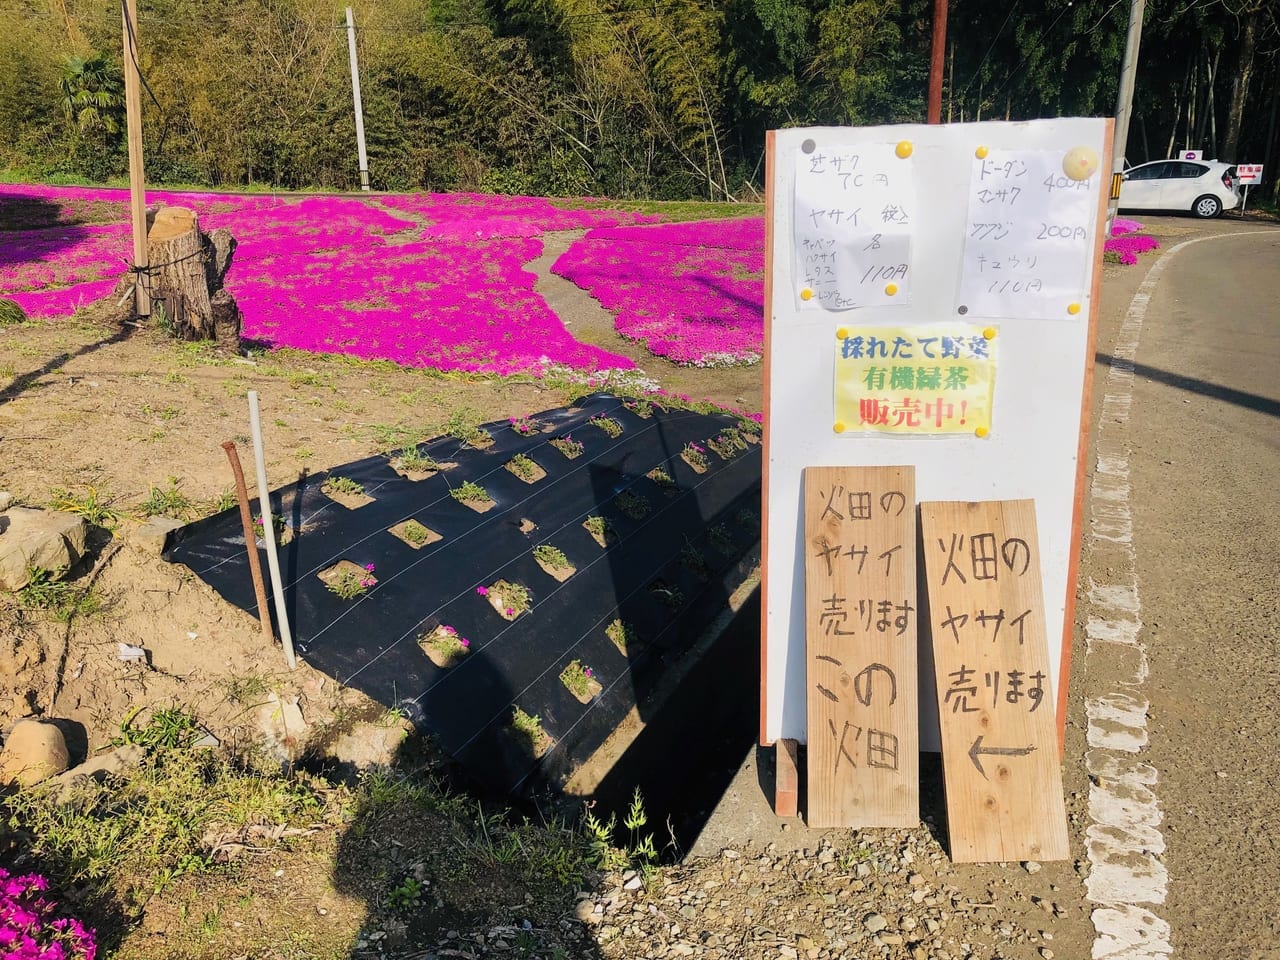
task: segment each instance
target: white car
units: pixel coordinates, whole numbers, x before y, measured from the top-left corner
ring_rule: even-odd
[[[1227,210],[1237,207],[1240,202],[1235,166],[1217,161],[1163,160],[1139,165],[1124,171],[1118,208],[1130,210],[1166,210],[1189,211],[1197,217],[1212,218]]]

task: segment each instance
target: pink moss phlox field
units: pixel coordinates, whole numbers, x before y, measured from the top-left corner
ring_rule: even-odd
[[[651,218],[620,211],[563,209],[542,198],[460,195],[392,196],[370,200],[343,196],[281,197],[150,191],[147,202],[195,208],[205,231],[226,227],[240,243],[227,282],[245,314],[244,336],[274,346],[391,360],[407,365],[504,374],[543,369],[548,363],[577,369],[632,368],[631,359],[576,341],[533,288],[537,277],[523,266],[542,253],[541,233],[647,221]],[[105,225],[70,225],[0,232],[0,296],[12,296],[33,318],[61,318],[107,294],[126,271],[131,250],[126,190],[35,186],[1,186],[0,200],[34,198],[67,208],[60,225],[96,203],[95,219],[116,221]]]
[[[763,331],[764,220],[755,217],[661,225],[594,229],[569,248],[551,269],[584,289],[615,315],[617,332],[644,344],[651,353],[679,364],[708,367],[752,363],[761,357]]]
[[[1144,229],[1144,225],[1136,221],[1117,218],[1112,224],[1112,236],[1104,243],[1104,252],[1118,255],[1120,263],[1127,265],[1136,265],[1138,254],[1157,249],[1161,246],[1155,238],[1137,232]]]

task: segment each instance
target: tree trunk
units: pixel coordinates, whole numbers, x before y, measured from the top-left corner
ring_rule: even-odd
[[[1240,138],[1252,70],[1259,10],[1255,8],[1246,14],[1235,71],[1232,80],[1232,92],[1229,107],[1223,153],[1228,162],[1237,162],[1243,158],[1238,156]]]
[[[237,243],[227,230],[221,228],[208,237],[201,232],[194,211],[179,207],[162,207],[152,216],[148,231],[149,273],[153,303],[177,337],[187,340],[221,340],[238,346],[241,316],[233,297],[222,287]]]
[[[1218,68],[1221,52],[1221,47],[1214,54],[1212,66],[1208,75],[1207,93],[1208,99],[1210,147],[1209,151],[1213,159],[1217,159],[1219,154],[1216,121],[1216,85],[1219,74]]]

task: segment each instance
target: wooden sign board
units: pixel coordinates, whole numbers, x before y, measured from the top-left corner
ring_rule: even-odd
[[[913,467],[807,467],[804,472],[804,507],[806,598],[805,609],[808,706],[808,826],[813,827],[911,827],[919,823],[916,543]]]
[[[997,502],[927,502],[920,505],[921,536],[924,554],[952,861],[971,862],[1066,859],[1069,852],[1043,602],[1034,502],[1021,500]]]

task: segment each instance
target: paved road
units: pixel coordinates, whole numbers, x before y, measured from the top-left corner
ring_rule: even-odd
[[[1280,230],[1205,240],[1169,253],[1184,238],[1251,229],[1222,222],[1193,230],[1168,224],[1170,231],[1185,235],[1165,242],[1167,262],[1124,323],[1099,339],[1099,352],[1120,358],[1099,368],[1098,480],[1093,489],[1094,553],[1086,556],[1090,649],[1078,682],[1089,705],[1088,757],[1095,845],[1091,892],[1104,911],[1127,888],[1136,907],[1125,917],[1103,915],[1103,925],[1131,930],[1139,948],[1116,957],[1157,958],[1168,943],[1178,958],[1280,959],[1280,916],[1274,907],[1280,886],[1280,425]],[[1097,827],[1099,813],[1129,825],[1120,832]],[[1132,522],[1131,541],[1125,542],[1125,513]]]

